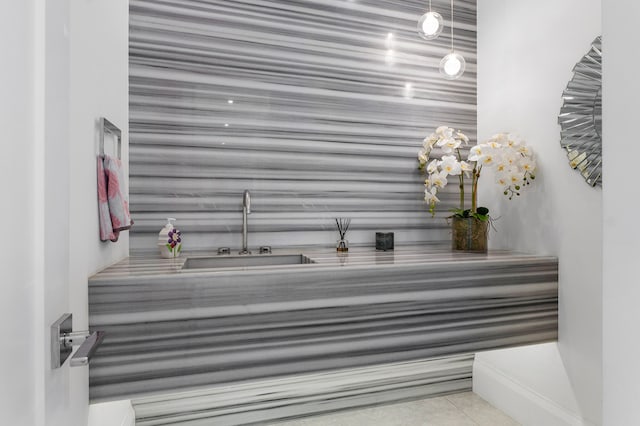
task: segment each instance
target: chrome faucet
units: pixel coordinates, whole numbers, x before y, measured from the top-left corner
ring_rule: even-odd
[[[252,254],[248,249],[248,226],[247,215],[251,213],[251,199],[249,191],[245,190],[243,194],[243,216],[242,239],[242,250],[238,253],[242,255],[245,254]]]

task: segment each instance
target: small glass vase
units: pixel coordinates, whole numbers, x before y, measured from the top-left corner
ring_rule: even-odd
[[[336,250],[339,252],[347,252],[348,250],[348,240],[344,239],[340,239],[337,241]]]
[[[473,217],[465,218],[454,216],[452,219],[452,250],[487,253],[487,243],[489,227],[489,222],[479,220]]]

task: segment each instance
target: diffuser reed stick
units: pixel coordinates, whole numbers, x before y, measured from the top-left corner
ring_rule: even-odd
[[[351,218],[335,218],[337,228],[340,238],[337,243],[337,251],[344,252],[348,251],[348,242],[345,238],[347,232],[349,228],[351,222]]]

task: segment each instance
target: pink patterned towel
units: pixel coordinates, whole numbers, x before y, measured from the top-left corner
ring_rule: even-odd
[[[132,226],[133,222],[130,215],[127,195],[120,183],[125,181],[121,160],[106,155],[103,157],[98,157],[97,163],[98,185],[99,226],[101,242],[109,240],[114,242],[118,240],[120,231],[127,230]]]

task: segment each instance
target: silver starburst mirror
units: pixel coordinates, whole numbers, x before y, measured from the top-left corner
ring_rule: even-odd
[[[602,186],[602,180],[602,51],[601,35],[593,41],[590,51],[574,66],[573,75],[562,95],[563,103],[558,119],[561,129],[561,145],[567,152],[570,166],[579,171],[589,185],[594,186]]]

